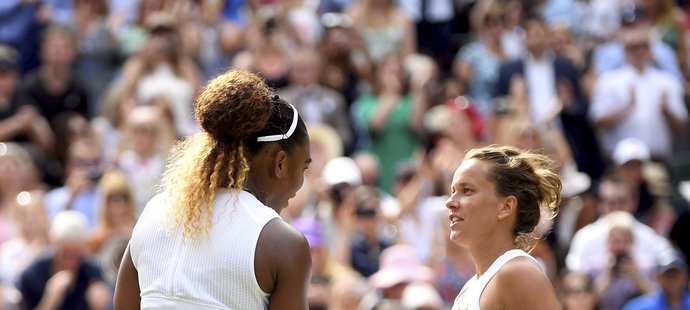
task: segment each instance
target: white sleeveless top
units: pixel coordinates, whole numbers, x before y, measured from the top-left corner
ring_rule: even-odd
[[[495,260],[481,277],[477,278],[476,274],[465,284],[456,298],[453,305],[452,310],[480,310],[480,298],[487,285],[499,270],[509,261],[517,257],[528,257],[538,263],[532,256],[520,249],[513,249],[504,253]]]
[[[183,240],[182,228],[169,225],[172,217],[170,204],[165,200],[164,194],[159,194],[150,200],[135,226],[130,243],[131,257],[137,270],[141,294],[141,309],[263,309],[267,307],[269,294],[262,291],[255,276],[254,259],[259,235],[266,224],[271,220],[280,216],[272,209],[265,206],[251,194],[242,192],[238,195],[225,190],[217,192],[214,203],[212,224],[207,237],[195,242],[187,238]]]

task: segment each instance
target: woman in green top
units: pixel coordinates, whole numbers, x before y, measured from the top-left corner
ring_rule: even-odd
[[[387,54],[377,67],[374,75],[373,88],[373,94],[360,96],[354,106],[355,112],[368,138],[368,151],[375,155],[380,161],[379,186],[387,192],[391,192],[397,165],[410,159],[419,144],[421,129],[421,118],[426,108],[426,95],[424,90],[429,78],[413,79],[420,82],[411,82],[404,70],[401,57],[397,54]]]

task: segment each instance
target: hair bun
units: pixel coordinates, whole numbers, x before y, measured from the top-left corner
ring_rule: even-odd
[[[197,100],[195,110],[196,119],[204,130],[217,140],[226,142],[231,141],[244,140],[252,134],[264,128],[271,114],[274,103],[274,94],[258,75],[245,71],[232,69],[210,81]]]

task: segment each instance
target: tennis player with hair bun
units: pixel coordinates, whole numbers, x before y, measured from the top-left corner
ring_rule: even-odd
[[[303,175],[310,162],[310,145],[307,130],[295,107],[274,95],[261,78],[249,72],[230,70],[209,82],[197,100],[195,109],[196,119],[204,130],[175,146],[164,175],[162,191],[148,203],[137,223],[121,265],[115,291],[115,309],[307,309],[306,292],[310,277],[311,262],[309,246],[303,235],[280,218],[279,214],[303,183]]]

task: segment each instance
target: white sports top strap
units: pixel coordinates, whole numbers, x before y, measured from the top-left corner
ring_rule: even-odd
[[[460,292],[454,303],[453,310],[480,310],[480,298],[487,285],[499,270],[509,261],[517,257],[528,257],[538,263],[531,255],[519,249],[512,249],[504,253],[493,262],[484,274],[477,278],[476,275],[469,281],[465,285]]]

